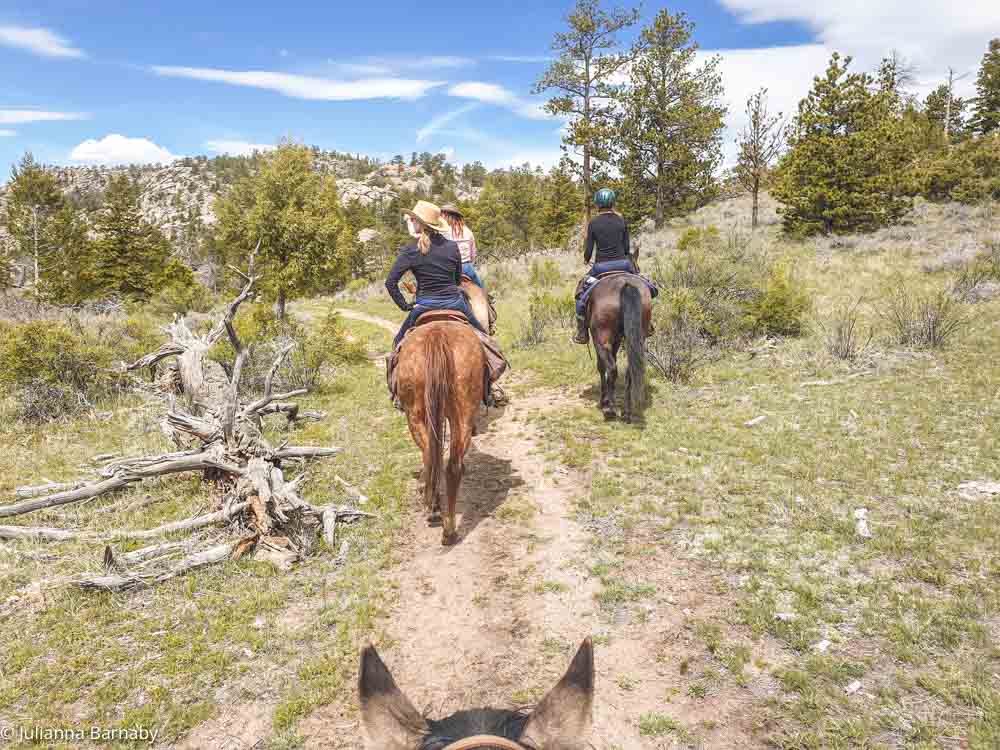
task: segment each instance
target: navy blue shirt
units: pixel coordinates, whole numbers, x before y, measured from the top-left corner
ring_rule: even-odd
[[[447,240],[439,234],[432,234],[431,245],[426,255],[422,254],[415,243],[401,248],[387,278],[385,285],[391,297],[400,309],[409,311],[410,307],[399,288],[399,280],[408,271],[412,272],[417,282],[417,297],[453,298],[460,295],[459,285],[461,280],[461,257],[458,245],[453,241]]]
[[[585,248],[585,261],[589,263],[596,248],[596,263],[615,260],[627,260],[630,254],[628,229],[624,219],[616,213],[609,211],[599,213],[588,225]]]

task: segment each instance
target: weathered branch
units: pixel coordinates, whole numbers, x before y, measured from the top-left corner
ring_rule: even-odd
[[[84,485],[86,482],[79,481],[68,483],[58,483],[50,482],[43,485],[19,487],[15,489],[15,498],[29,498],[47,495],[56,492],[76,489]]]
[[[125,366],[127,371],[131,371],[151,366],[164,359],[171,356],[176,356],[184,353],[185,348],[174,341],[164,344],[155,352],[146,355],[133,363]]]
[[[324,457],[330,457],[338,454],[344,449],[337,447],[290,446],[277,449],[274,453],[274,457],[280,459],[300,459]]]
[[[124,591],[154,583],[162,582],[199,568],[223,562],[231,558],[243,541],[238,541],[215,546],[184,558],[175,566],[167,571],[156,574],[114,574],[81,578],[73,582],[79,587],[90,590]]]
[[[353,495],[362,503],[367,503],[369,498],[365,495],[357,488],[338,475],[334,474],[334,480],[337,482],[346,490]]]

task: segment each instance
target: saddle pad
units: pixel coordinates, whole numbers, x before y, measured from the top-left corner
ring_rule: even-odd
[[[414,325],[417,326],[427,323],[436,322],[457,322],[465,324],[470,324],[464,313],[452,310],[428,310],[420,315]]]

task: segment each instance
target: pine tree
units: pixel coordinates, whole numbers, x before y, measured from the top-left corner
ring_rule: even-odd
[[[790,131],[789,149],[779,164],[772,193],[785,205],[781,210],[785,231],[796,234],[866,231],[896,222],[911,205],[907,196],[909,169],[915,147],[915,137],[908,129],[907,120],[896,110],[897,102],[891,91],[881,86],[868,74],[849,72],[850,57],[843,58],[834,53],[824,76],[815,76],[812,91],[799,103],[798,114]]]
[[[260,288],[267,298],[274,301],[277,318],[284,319],[287,300],[299,294],[330,291],[337,288],[349,275],[348,248],[339,247],[338,240],[344,223],[333,177],[320,174],[313,169],[313,154],[308,148],[285,142],[266,157],[260,172],[239,183],[228,195],[217,203],[217,231],[219,243],[228,248],[231,256],[245,256],[260,242],[256,263],[262,275]]]
[[[88,236],[87,224],[70,204],[66,203],[54,214],[46,225],[44,239],[46,246],[53,249],[48,255],[44,274],[37,288],[38,293],[45,299],[56,304],[76,305],[92,297],[98,289],[93,243]]]
[[[674,15],[662,9],[650,25],[642,31],[638,54],[630,67],[630,86],[618,92],[621,112],[616,141],[617,165],[632,190],[650,193],[654,198],[654,215],[657,227],[662,226],[671,210],[691,209],[711,198],[715,171],[721,160],[721,140],[726,109],[721,103],[722,85],[716,57],[695,68],[696,45],[691,39],[693,24],[681,13]]]
[[[139,187],[126,173],[111,179],[105,192],[104,205],[95,223],[98,238],[93,245],[95,260],[95,291],[101,294],[118,295],[129,299],[146,300],[155,292],[157,274],[164,268],[170,256],[170,246],[168,240],[158,228],[145,220],[141,212]]]
[[[615,82],[615,77],[632,59],[633,53],[621,53],[616,34],[636,23],[639,17],[638,10],[614,9],[608,12],[601,8],[599,0],[577,0],[574,10],[567,18],[568,31],[556,33],[552,46],[557,57],[534,87],[533,92],[538,94],[553,90],[559,93],[545,104],[546,111],[555,116],[569,118],[563,141],[563,150],[578,152],[581,158],[579,173],[584,190],[585,209],[589,219],[594,186],[592,175],[596,163],[608,161],[607,142],[613,111],[613,101],[620,88]]]
[[[14,253],[22,257],[30,257],[33,262],[33,283],[37,286],[40,282],[46,256],[53,250],[45,241],[46,227],[51,217],[63,206],[64,198],[55,176],[38,164],[30,152],[26,152],[18,164],[12,167],[9,192],[6,208],[6,226],[14,241]]]
[[[573,179],[570,167],[563,162],[550,171],[544,185],[544,197],[539,219],[542,240],[547,248],[561,248],[566,246],[580,222],[582,215],[580,208],[581,191],[578,185]]]
[[[975,98],[970,126],[974,132],[984,135],[1000,130],[1000,38],[990,40],[988,51],[984,54],[976,82],[977,97]]]
[[[947,83],[943,83],[928,94],[924,102],[924,112],[928,120],[941,135],[943,139],[946,132],[950,135],[949,140],[953,142],[960,140],[964,134],[965,128],[965,113],[966,103],[962,98],[953,96]]]
[[[768,111],[766,97],[768,89],[762,88],[747,99],[746,110],[748,123],[738,138],[739,154],[735,172],[740,184],[752,195],[752,228],[758,227],[759,195],[763,184],[769,173],[773,162],[783,146],[785,131],[782,114],[771,115]]]

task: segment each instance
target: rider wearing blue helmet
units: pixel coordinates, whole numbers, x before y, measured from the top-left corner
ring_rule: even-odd
[[[593,284],[594,280],[602,274],[617,271],[636,273],[636,269],[631,257],[629,231],[624,218],[614,210],[616,195],[612,189],[602,188],[595,193],[594,202],[600,212],[589,222],[585,244],[584,260],[589,264],[594,257],[594,263],[587,275],[578,287],[576,307],[577,331],[573,341],[582,344],[588,344],[588,332],[586,318],[587,292]]]

